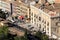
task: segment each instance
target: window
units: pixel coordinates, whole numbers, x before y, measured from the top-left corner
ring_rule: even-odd
[[[30,14],[33,16],[33,13]]]
[[[43,30],[44,32],[44,27]]]
[[[57,33],[59,33],[59,30],[57,30]]]
[[[38,23],[37,26],[38,28]]]
[[[41,21],[41,17],[39,17],[39,21]]]
[[[18,16],[16,16],[15,19],[18,19]]]
[[[44,23],[46,24],[46,20]]]
[[[60,22],[56,22],[56,26],[60,26]]]
[[[46,24],[45,27],[46,29]]]
[[[33,24],[33,19],[32,22]]]
[[[56,27],[58,23],[56,21]]]
[[[52,20],[55,20],[53,17]]]
[[[44,19],[41,21],[44,22]]]
[[[33,20],[36,22],[36,19]]]
[[[49,26],[49,22],[47,22],[47,26]]]
[[[47,29],[49,32],[49,27]]]
[[[39,28],[41,28],[41,24],[40,23]]]
[[[53,31],[57,32],[56,31],[56,28],[54,26]]]
[[[36,17],[36,14],[33,16]]]
[[[60,17],[59,20],[60,22]]]
[[[31,18],[32,20],[34,19],[32,18]]]
[[[28,18],[28,15],[25,15],[26,18]]]
[[[38,18],[38,16],[35,17]]]

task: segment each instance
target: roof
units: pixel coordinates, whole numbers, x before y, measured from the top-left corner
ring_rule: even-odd
[[[8,3],[11,3],[11,1],[7,0],[0,0]]]
[[[59,16],[60,10],[60,3],[55,3],[51,5],[48,4],[50,3],[46,3],[42,5],[43,4],[35,3],[35,5],[32,5],[39,9],[43,10],[44,12],[48,14],[52,17],[54,17]],[[44,9],[41,9],[42,8]]]
[[[60,10],[60,3],[56,3],[56,4],[45,6],[45,8],[51,11],[54,11],[59,12]]]
[[[60,3],[55,3],[57,4],[50,5],[43,7],[45,8],[45,12],[48,11],[46,12],[50,14],[49,15],[53,17],[54,16],[59,16],[60,10]],[[46,11],[46,9],[47,9],[47,10]]]

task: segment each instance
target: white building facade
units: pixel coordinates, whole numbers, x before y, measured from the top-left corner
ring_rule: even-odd
[[[31,19],[31,24],[33,24],[35,29],[37,29],[41,31],[41,32],[45,32],[49,37],[54,38],[60,38],[60,37],[57,36],[60,34],[60,33],[59,29],[60,30],[58,26],[59,25],[60,25],[59,21],[60,23],[59,19],[59,15],[58,15],[57,15],[58,13],[57,14],[56,13],[57,12],[52,12],[53,14],[50,13],[50,11],[47,13],[43,10],[36,7],[32,5],[30,5],[31,11],[30,17]],[[55,13],[57,16],[53,16],[55,17],[51,16]],[[55,21],[52,19],[57,19]],[[57,26],[56,24],[57,22]],[[59,33],[57,33],[58,31]],[[55,31],[56,31],[56,32],[55,33]]]

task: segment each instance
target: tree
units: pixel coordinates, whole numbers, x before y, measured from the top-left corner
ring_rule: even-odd
[[[20,37],[20,36],[9,34],[8,27],[6,26],[1,26],[0,29],[0,40],[28,40],[27,33],[27,31],[25,31],[25,35]]]
[[[14,40],[21,40],[21,37],[16,36],[15,38],[14,36]]]
[[[0,29],[0,40],[14,40],[14,36],[13,35],[9,33],[8,28],[8,26],[1,26]]]
[[[42,34],[41,38],[42,36],[41,40],[48,40],[48,36],[46,34]]]
[[[7,38],[8,31],[8,27],[6,26],[2,26],[4,27],[0,27],[0,40],[3,40]]]
[[[24,40],[28,40],[27,35],[27,31],[26,29],[24,37],[26,39]]]
[[[6,16],[5,11],[4,13],[1,9],[0,12],[0,17],[6,19]]]
[[[25,31],[25,35],[20,37],[16,36],[15,38],[14,36],[14,40],[28,40],[27,35],[27,31]]]
[[[40,40],[48,40],[48,36],[44,33],[42,33],[38,31],[38,33],[37,31],[35,37],[36,35],[39,39]]]
[[[36,35],[39,39],[40,40],[41,40],[42,34],[42,33],[38,31],[37,33],[36,31]]]

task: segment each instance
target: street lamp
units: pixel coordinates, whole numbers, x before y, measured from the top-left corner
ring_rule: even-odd
[[[12,5],[12,0],[8,0],[11,2],[10,4],[10,8],[11,14],[9,15],[12,15],[13,11]]]
[[[11,16],[13,12],[12,3],[10,3],[11,12]]]

